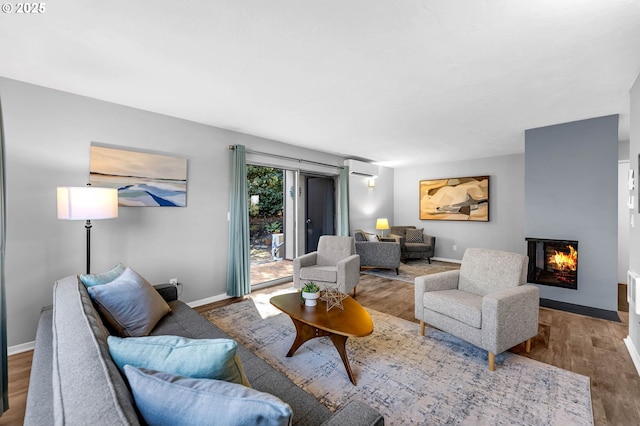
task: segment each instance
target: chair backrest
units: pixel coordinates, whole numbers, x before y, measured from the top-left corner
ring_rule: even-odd
[[[406,236],[406,230],[409,229],[416,229],[416,227],[414,226],[391,226],[390,230],[390,234],[398,235],[404,237]]]
[[[465,250],[461,266],[458,289],[481,296],[505,289],[519,286],[526,283],[528,261],[528,257],[517,253],[478,248],[470,248]]]
[[[353,237],[347,236],[336,236],[324,235],[319,238],[317,253],[316,265],[321,266],[335,266],[337,262],[351,255],[356,253],[355,248],[355,241]]]

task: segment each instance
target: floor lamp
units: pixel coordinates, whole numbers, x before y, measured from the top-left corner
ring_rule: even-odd
[[[86,236],[86,273],[90,274],[90,233],[92,225],[90,220],[106,219],[118,217],[118,191],[114,188],[104,188],[89,186],[82,187],[57,187],[57,218],[63,220],[85,220]]]

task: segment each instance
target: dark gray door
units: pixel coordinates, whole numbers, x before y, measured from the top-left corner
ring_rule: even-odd
[[[317,250],[318,241],[321,235],[334,235],[335,231],[334,226],[335,206],[334,183],[334,179],[323,177],[306,177],[306,220],[305,229],[306,233],[305,254]]]

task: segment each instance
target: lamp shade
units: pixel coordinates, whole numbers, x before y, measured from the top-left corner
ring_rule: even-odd
[[[389,229],[389,225],[388,220],[387,218],[378,218],[376,222],[376,229],[379,230],[385,230]]]
[[[58,219],[69,220],[81,220],[104,219],[114,218],[118,217],[118,191],[114,188],[106,188],[87,186],[82,187],[57,187],[57,215]]]

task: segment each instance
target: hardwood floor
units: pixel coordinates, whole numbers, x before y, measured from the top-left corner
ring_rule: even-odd
[[[623,340],[628,334],[628,313],[619,312],[622,323],[608,321],[549,309],[540,308],[539,333],[533,341],[531,353],[525,353],[523,344],[513,348],[512,352],[590,377],[594,420],[596,425],[640,425],[640,378],[629,355]],[[362,275],[357,290],[357,299],[363,306],[414,322],[414,293],[412,284],[368,275]],[[0,425],[21,425],[23,420],[32,355],[31,351],[9,357],[9,376],[10,408],[0,419]],[[195,308],[200,313],[243,300],[245,298],[234,298]],[[256,291],[255,294],[268,293],[276,289],[292,287],[290,282],[278,286]],[[494,374],[499,375],[499,367]]]
[[[0,425],[21,425],[23,424],[29,380],[33,351],[28,351],[22,353],[10,356],[8,360],[9,396],[9,409],[0,418]]]

